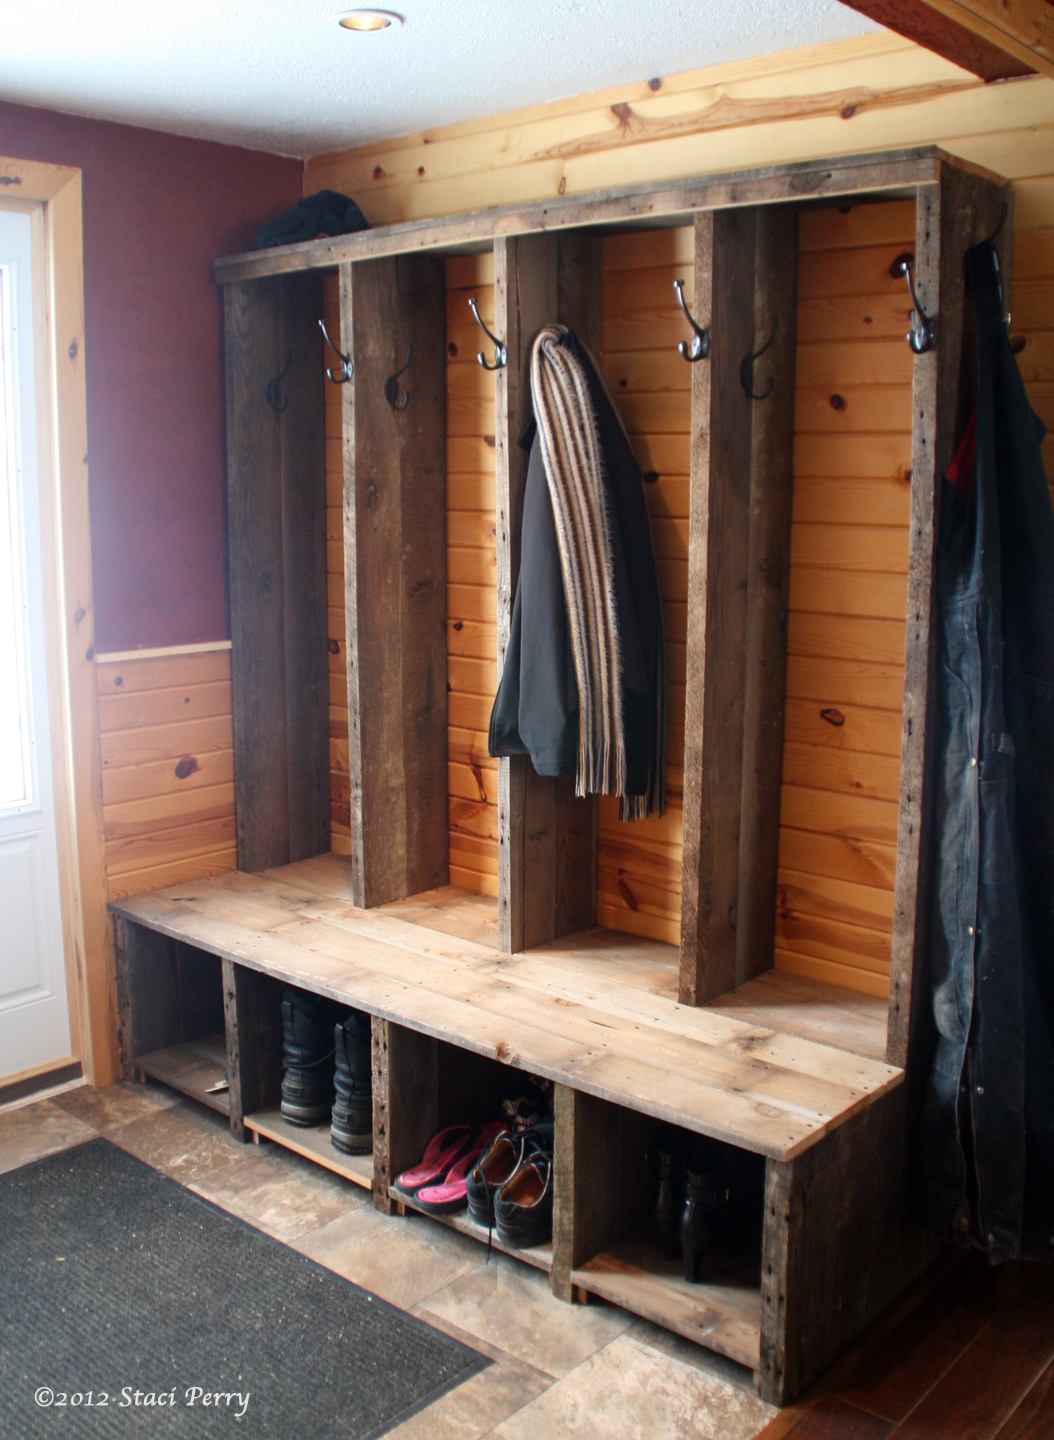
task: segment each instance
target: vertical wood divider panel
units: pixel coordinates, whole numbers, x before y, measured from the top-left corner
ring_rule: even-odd
[[[222,970],[230,1125],[234,1137],[246,1143],[251,1138],[244,1126],[244,1117],[272,1107],[280,1102],[283,1050],[283,1024],[281,1010],[282,983],[270,977],[222,958]]]
[[[354,379],[344,387],[344,515],[352,889],[356,905],[374,907],[448,882],[446,640],[445,367],[445,277],[441,259],[407,256],[341,265],[341,333],[355,364]],[[399,384],[410,395],[405,409],[395,410],[384,396],[384,380],[401,366],[411,343],[411,362]]]
[[[287,734],[291,750],[289,769],[289,858],[291,862],[329,851],[330,841],[326,535],[325,446],[322,340],[318,325],[323,303],[321,276],[311,285],[298,276],[295,285],[284,279],[279,288],[279,374],[288,362],[290,367],[278,390],[286,408],[277,422],[281,441],[283,585]]]
[[[495,240],[495,324],[508,349],[508,364],[496,374],[496,495],[498,676],[504,665],[519,567],[524,491],[529,454],[517,443],[532,417],[530,370],[532,344],[540,328],[555,321],[569,325],[599,359],[600,352],[601,272],[599,239],[581,231],[560,235],[539,234]],[[505,953],[515,953],[591,926],[595,910],[596,809],[594,800],[575,797],[573,776],[539,778],[527,757],[511,757],[498,761],[499,946]]]
[[[390,1215],[399,1203],[388,1193],[393,1179],[420,1159],[428,1142],[437,1131],[439,1123],[439,1040],[374,1016],[372,1022],[373,1146],[374,1173],[373,1196],[376,1208]]]
[[[758,210],[743,209],[699,213],[696,220],[695,313],[698,323],[711,332],[711,356],[693,365],[684,790],[684,820],[680,1002],[697,1006],[731,989],[736,984],[738,887],[740,868],[740,821],[743,781],[753,405],[740,383],[739,368],[743,356],[754,349]]]
[[[616,1242],[640,1220],[646,1209],[651,1175],[644,1161],[648,1134],[655,1124],[647,1117],[562,1085],[555,1085],[553,1265],[550,1282],[554,1295],[570,1303],[574,1298],[572,1272]]]
[[[734,983],[740,984],[772,967],[775,935],[786,662],[795,409],[798,219],[795,208],[783,205],[757,211],[754,352],[768,340],[774,317],[778,323],[774,343],[755,366],[754,391],[763,394],[771,378],[774,386],[766,399],[752,402],[751,462],[740,838]]]
[[[764,1400],[780,1406],[789,1402],[936,1260],[941,1243],[911,1223],[908,1214],[909,1177],[904,1139],[908,1099],[906,1087],[899,1087],[844,1123],[793,1162],[767,1161],[764,1214],[759,1392]]]
[[[177,962],[177,941],[117,916],[114,921],[121,1071],[125,1079],[134,1074],[134,1060],[139,1055],[179,1043],[182,1038],[180,1019]]]
[[[274,281],[239,282],[225,287],[228,494],[236,824],[239,869],[257,871],[309,857],[329,847],[328,774],[324,487],[324,420],[319,375],[319,343],[310,336],[322,308],[320,276],[300,273]],[[281,373],[290,354],[293,362],[280,387],[289,407],[278,416],[267,403],[267,385]]]
[[[939,184],[920,186],[917,201],[915,283],[923,307],[938,319],[937,347],[914,360],[913,435],[905,680],[887,1054],[890,1063],[904,1067],[912,1054],[915,1072],[929,1060],[922,1029],[928,1022],[926,953],[931,887],[931,841],[934,782],[933,732],[936,719],[935,679],[938,643],[935,628],[936,559],[943,478],[976,397],[976,335],[964,282],[963,259],[966,249],[996,230],[1003,200],[1012,205],[1011,190],[945,163]],[[1012,213],[1008,217],[998,244],[1005,291],[1009,295]],[[922,1076],[910,1075],[908,1085],[915,1095]]]

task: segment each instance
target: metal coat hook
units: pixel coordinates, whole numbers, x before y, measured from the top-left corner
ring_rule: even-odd
[[[890,275],[894,278],[906,278],[913,305],[911,317],[912,330],[907,333],[906,338],[912,350],[917,354],[923,354],[933,349],[937,342],[937,318],[926,314],[921,305],[913,283],[914,257],[909,251],[897,256],[890,266]]]
[[[289,402],[288,395],[279,404],[279,388],[282,381],[288,373],[291,367],[293,356],[290,350],[284,367],[278,376],[266,383],[266,399],[276,416],[280,415],[287,409]]]
[[[495,358],[493,364],[489,364],[482,351],[477,354],[477,358],[480,365],[487,370],[495,370],[506,366],[508,358],[507,346],[497,338],[488,328],[482,320],[479,314],[477,301],[474,297],[468,300],[468,304],[478,324],[495,346]]]
[[[405,409],[410,398],[408,390],[403,392],[401,400],[397,400],[399,389],[399,378],[409,366],[411,357],[412,346],[408,343],[406,355],[403,365],[396,371],[387,377],[384,383],[384,391],[385,397],[394,410],[400,411]]]
[[[691,341],[679,341],[677,348],[684,359],[692,363],[708,357],[711,347],[711,339],[708,331],[700,327],[688,308],[683,293],[684,279],[673,280],[673,284],[681,308],[692,328],[694,333]]]
[[[328,333],[324,319],[320,319],[318,323],[326,342],[338,357],[341,363],[339,375],[334,373],[333,368],[327,368],[326,374],[332,383],[339,384],[345,384],[353,378],[354,368],[350,355],[345,355],[334,343]]]
[[[774,377],[770,375],[767,386],[760,394],[753,390],[753,370],[754,362],[762,356],[774,343],[778,327],[778,316],[773,316],[771,331],[768,339],[758,351],[747,355],[742,359],[740,367],[740,382],[748,397],[753,400],[758,401],[765,399],[772,393],[774,386]]]
[[[1009,208],[1006,200],[1001,201],[1001,209],[1000,218],[995,229],[987,239],[993,243],[1000,235],[1005,225],[1008,215]]]
[[[992,260],[996,274],[1000,297],[1001,308],[1003,312],[1005,325],[1009,328],[1012,316],[1006,311],[1000,263],[997,250],[993,249]],[[987,238],[987,242],[980,242],[994,244],[1000,235],[1008,218],[1009,208],[1007,200],[1002,200],[1001,205],[1000,218],[993,232]],[[963,259],[963,268],[964,280],[968,279],[965,253]]]

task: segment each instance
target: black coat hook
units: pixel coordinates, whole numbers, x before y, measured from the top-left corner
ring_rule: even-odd
[[[468,304],[477,322],[495,346],[495,356],[493,364],[489,364],[482,352],[478,353],[477,358],[480,365],[487,370],[495,370],[506,366],[508,357],[507,347],[486,327],[479,314],[477,301],[474,297],[468,300]]]
[[[988,238],[989,242],[994,242],[1000,235],[1005,225],[1008,215],[1009,209],[1007,200],[1001,201],[1001,210],[1000,217],[995,229]]]
[[[917,354],[926,353],[934,348],[937,342],[937,318],[926,314],[919,301],[913,281],[914,257],[909,251],[900,255],[892,262],[889,274],[894,278],[906,278],[913,305],[911,317],[912,330],[907,333],[906,338],[912,350]]]
[[[765,399],[772,393],[774,386],[774,378],[770,374],[766,389],[760,393],[755,392],[753,386],[753,365],[772,345],[776,337],[778,326],[778,315],[773,317],[771,331],[768,339],[759,350],[747,355],[742,359],[740,367],[740,382],[748,397],[753,400],[758,401]]]
[[[384,383],[384,391],[385,397],[394,410],[400,411],[406,408],[409,398],[409,392],[404,390],[401,400],[397,400],[399,389],[398,381],[409,365],[411,357],[412,346],[408,343],[406,355],[403,365],[396,371],[387,377]]]
[[[290,349],[284,367],[278,376],[266,383],[266,399],[276,416],[280,415],[287,409],[289,402],[288,395],[279,404],[279,388],[282,381],[288,373],[291,367],[293,357]]]
[[[341,363],[339,375],[334,373],[333,368],[327,368],[326,374],[332,383],[339,384],[344,384],[352,379],[354,371],[353,363],[349,355],[345,355],[334,343],[328,333],[324,319],[319,319],[319,325],[326,342],[338,357]]]
[[[708,331],[700,327],[688,308],[683,293],[684,279],[673,280],[673,284],[681,308],[692,328],[694,333],[690,342],[681,340],[676,348],[685,360],[693,363],[707,357],[711,348],[711,339]]]

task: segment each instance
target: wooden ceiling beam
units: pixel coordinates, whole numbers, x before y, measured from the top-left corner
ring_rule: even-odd
[[[848,6],[988,81],[1039,72],[1054,77],[1054,6],[1046,0],[842,0]]]

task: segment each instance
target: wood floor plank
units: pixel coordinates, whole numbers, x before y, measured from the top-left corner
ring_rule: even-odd
[[[895,1433],[893,1424],[859,1409],[838,1398],[824,1398],[813,1408],[787,1433],[786,1440],[887,1440]]]
[[[1033,1284],[1025,1283],[1009,1302],[997,1309],[989,1321],[896,1431],[897,1440],[992,1440],[1054,1358],[1054,1288],[1033,1276]]]
[[[1049,1440],[1054,1434],[1054,1362],[1051,1362],[1018,1406],[997,1433],[998,1440]]]
[[[979,1335],[996,1312],[1016,1295],[1024,1278],[1020,1267],[988,1267],[980,1257],[970,1256],[962,1262],[878,1344],[867,1351],[836,1392],[851,1404],[899,1424],[912,1412]]]

